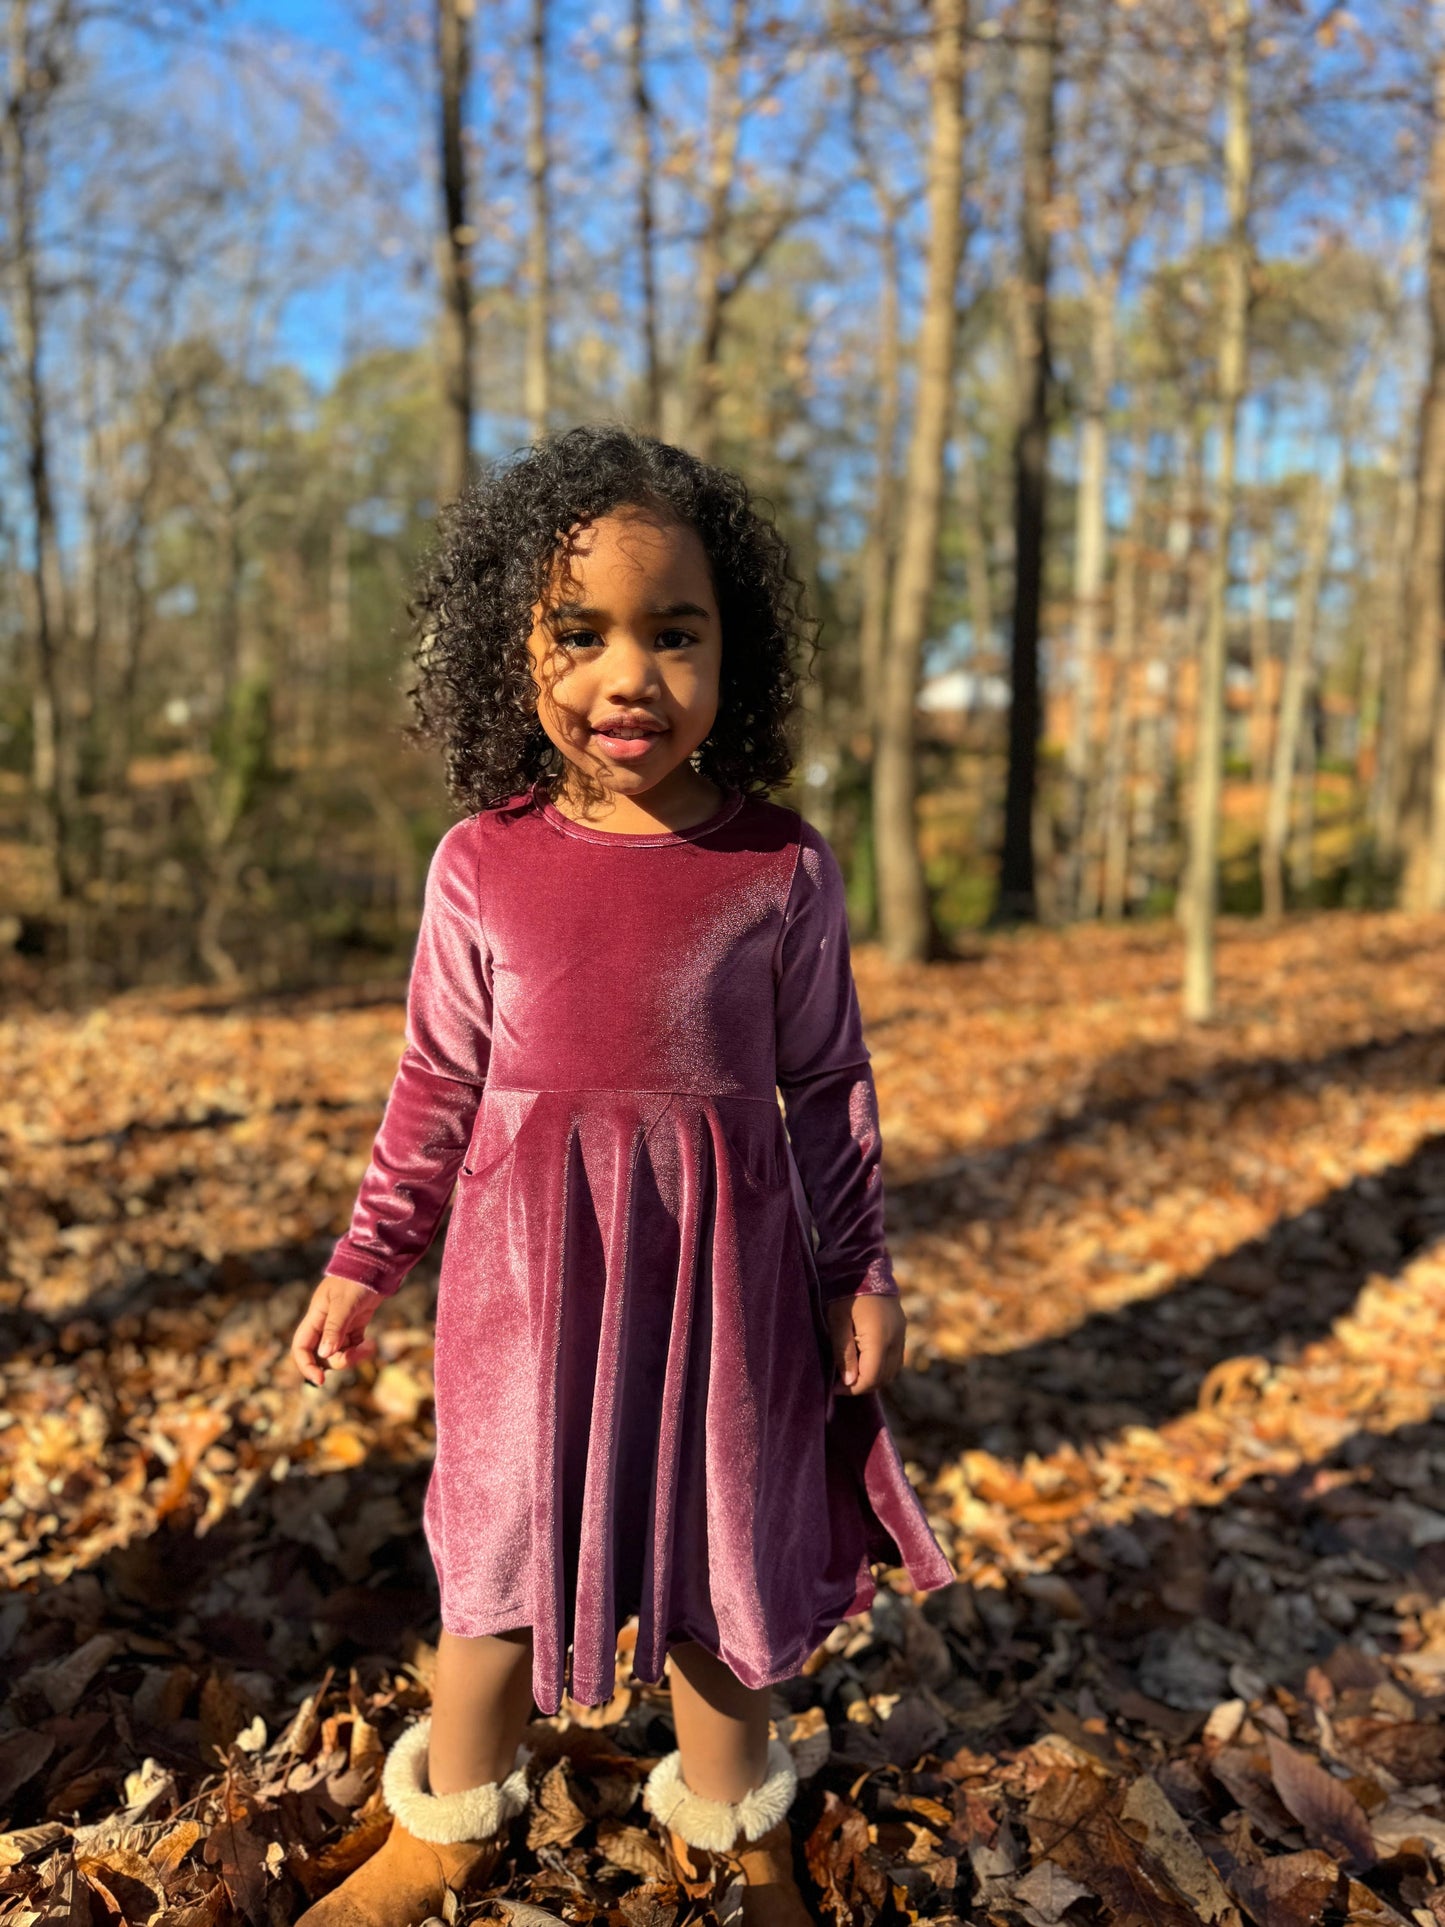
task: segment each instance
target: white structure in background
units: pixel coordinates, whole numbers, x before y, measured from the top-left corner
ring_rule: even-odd
[[[920,710],[951,713],[1007,710],[1010,700],[1009,684],[1004,677],[993,673],[982,673],[960,666],[926,678],[921,684],[917,705]]]

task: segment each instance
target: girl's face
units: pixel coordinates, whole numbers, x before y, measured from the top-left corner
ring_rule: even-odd
[[[538,688],[537,716],[547,736],[581,775],[584,793],[599,785],[618,798],[640,798],[664,784],[663,796],[679,795],[699,780],[687,761],[707,735],[718,711],[722,634],[706,551],[693,528],[659,521],[642,510],[621,509],[573,530],[558,558],[547,596],[533,607],[529,649]]]

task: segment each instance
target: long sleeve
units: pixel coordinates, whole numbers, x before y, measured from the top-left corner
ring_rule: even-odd
[[[790,1144],[818,1234],[815,1260],[824,1301],[860,1294],[899,1295],[884,1235],[882,1148],[876,1094],[851,965],[843,877],[833,851],[821,834],[804,820],[798,858],[787,903],[776,968],[776,1064]]]
[[[348,1232],[335,1247],[326,1270],[391,1296],[430,1246],[466,1152],[487,1075],[492,1029],[490,965],[478,915],[475,844],[466,821],[450,829],[436,848],[428,873],[422,916],[408,988],[406,1042],[360,1186]]]

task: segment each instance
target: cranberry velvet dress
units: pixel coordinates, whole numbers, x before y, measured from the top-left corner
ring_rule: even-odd
[[[955,1578],[911,1488],[876,1393],[852,1397],[836,1387],[824,1303],[852,1293],[897,1294],[885,1241],[878,1108],[851,969],[841,873],[827,841],[794,810],[729,789],[711,817],[682,831],[611,833],[573,822],[533,787],[449,829],[431,863],[408,998],[407,1040],[347,1232],[327,1269],[390,1294],[428,1248],[455,1185],[436,1310],[436,1456],[423,1511],[446,1630],[466,1636],[532,1626],[536,1705],[550,1715],[564,1692],[595,1705],[614,1691],[616,1632],[636,1612],[635,1678],[660,1679],[668,1644],[695,1639],[753,1687],[790,1678],[835,1624],[873,1598],[872,1561],[904,1566],[919,1589]]]

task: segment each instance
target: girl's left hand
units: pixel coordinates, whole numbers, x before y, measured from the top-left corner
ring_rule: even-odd
[[[896,1295],[862,1294],[834,1300],[826,1307],[836,1367],[843,1390],[850,1395],[864,1394],[890,1382],[900,1370],[903,1360],[906,1319]]]

